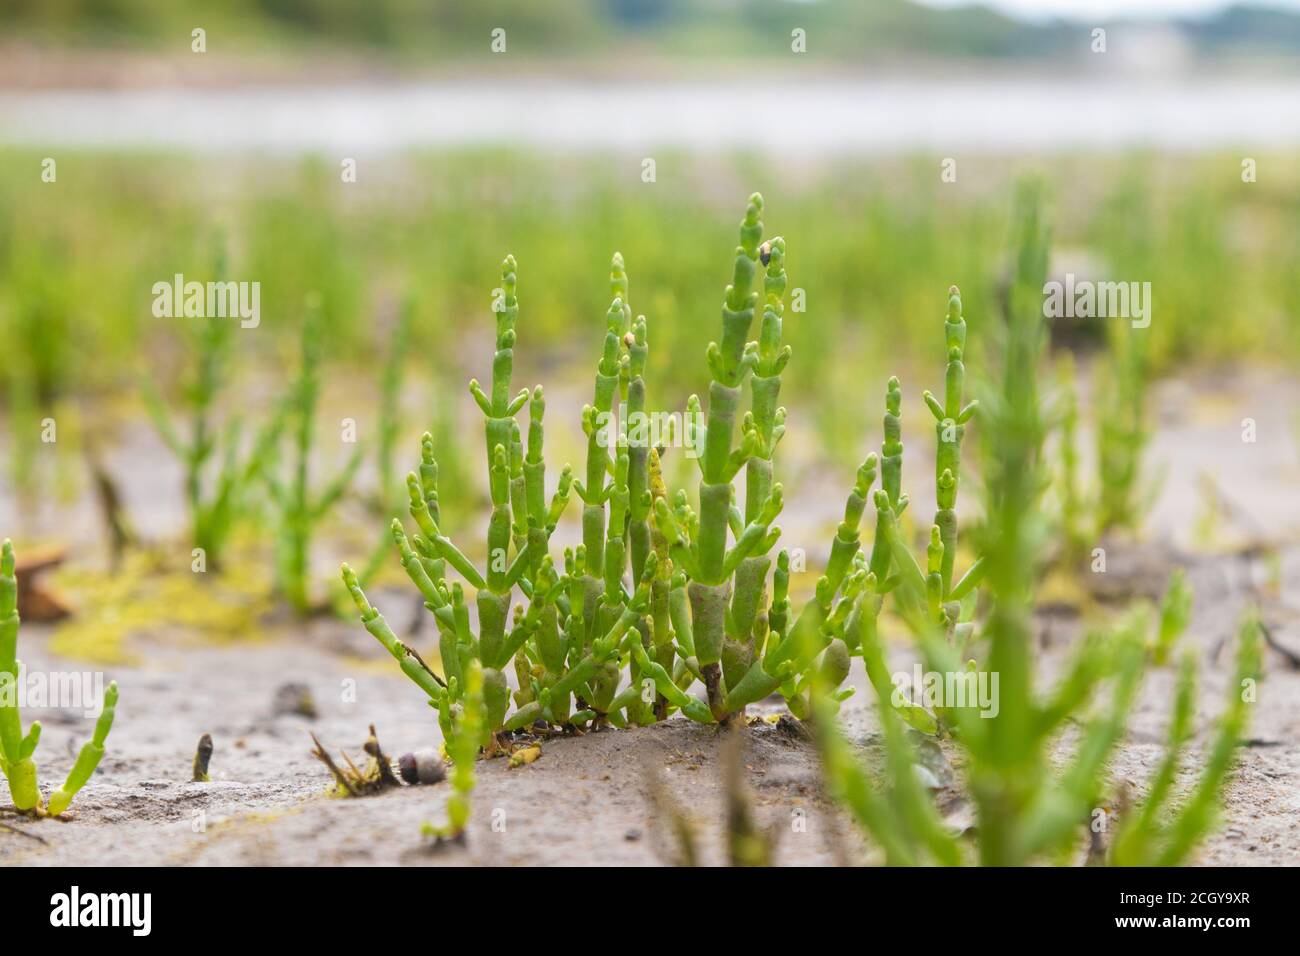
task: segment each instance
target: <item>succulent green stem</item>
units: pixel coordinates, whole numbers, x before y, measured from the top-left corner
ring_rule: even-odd
[[[21,666],[16,657],[19,622],[14,548],[7,537],[0,546],[0,770],[7,778],[14,807],[20,811],[57,816],[65,811],[75,794],[86,784],[102,758],[105,742],[113,722],[118,695],[116,682],[109,683],[92,739],[83,746],[64,784],[52,793],[47,807],[42,810],[35,763],[32,758],[41,737],[41,724],[34,721],[25,737],[22,732],[18,688]]]

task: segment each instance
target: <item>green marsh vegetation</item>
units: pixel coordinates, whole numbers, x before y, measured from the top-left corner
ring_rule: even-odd
[[[573,315],[600,315],[606,306],[587,278],[613,247],[634,261],[657,332],[650,373],[673,396],[696,388],[689,364],[670,357],[699,354],[710,336],[690,307],[712,293],[719,247],[728,242],[716,196],[736,180],[780,189],[788,209],[782,232],[799,250],[804,269],[786,308],[818,319],[787,324],[784,339],[803,355],[841,355],[854,361],[794,364],[784,375],[786,392],[806,396],[802,442],[839,466],[857,466],[860,435],[876,423],[861,382],[925,369],[932,347],[917,317],[932,305],[934,276],[958,277],[967,310],[990,315],[999,308],[1010,181],[1000,163],[989,168],[990,188],[954,193],[920,160],[898,160],[869,169],[846,161],[781,184],[758,158],[742,155],[710,161],[673,158],[689,188],[657,189],[619,176],[609,161],[485,151],[416,154],[399,159],[389,176],[346,185],[323,159],[277,161],[274,191],[250,164],[222,166],[165,154],[73,154],[64,158],[58,187],[33,197],[24,170],[40,168],[38,154],[6,149],[0,174],[0,339],[7,357],[0,378],[15,449],[8,462],[17,489],[84,485],[79,446],[102,430],[88,411],[129,402],[141,374],[152,377],[173,410],[188,401],[177,378],[153,370],[197,370],[176,344],[186,330],[158,326],[141,302],[152,282],[211,262],[211,208],[217,208],[240,276],[262,281],[265,321],[255,338],[236,334],[228,371],[243,391],[278,375],[296,349],[304,300],[320,296],[321,360],[336,368],[357,368],[376,389],[391,355],[389,335],[373,332],[377,304],[396,281],[410,301],[408,356],[431,356],[416,381],[433,385],[442,408],[452,408],[465,363],[446,337],[473,313],[491,274],[481,266],[508,248],[548,280],[530,299],[530,319],[541,340],[523,359],[534,377],[544,369],[579,370],[585,361]],[[1286,251],[1300,248],[1300,225],[1285,213],[1297,185],[1282,178],[1243,186],[1228,155],[1171,161],[1140,155],[1089,162],[1057,161],[1045,173],[1059,221],[1057,247],[1086,250],[1112,275],[1151,278],[1158,318],[1140,337],[1096,321],[1084,332],[1100,356],[1079,362],[1078,376],[1100,374],[1119,386],[1097,391],[1113,403],[1093,461],[1112,478],[1077,482],[1081,498],[1107,497],[1103,525],[1137,524],[1153,483],[1139,466],[1150,423],[1149,382],[1190,362],[1279,357],[1300,347],[1281,302],[1292,301],[1295,279]],[[446,492],[486,501],[486,484],[450,482]],[[59,422],[60,442],[41,448],[39,423],[50,416]],[[438,418],[441,448],[463,423],[445,413]]]
[[[922,561],[897,520],[910,506],[903,488],[902,385],[895,377],[886,386],[883,445],[861,462],[815,593],[797,608],[790,595],[790,553],[776,550],[785,491],[776,479],[775,454],[788,426],[780,385],[794,352],[784,341],[788,241],[764,235],[762,198],[750,197],[722,306],[721,336],[704,350],[711,379],[705,401],[692,394],[679,430],[657,445],[637,430],[638,416],[650,409],[645,372],[653,341],[649,320],[635,312],[625,258],[615,253],[592,402],[581,411],[588,461],[580,479],[567,463],[548,489],[542,388],[511,390],[517,352],[531,328],[518,294],[518,262],[507,256],[492,304],[496,343],[489,389],[472,380],[469,389],[484,418],[484,456],[492,500],[482,571],[441,528],[436,449],[426,434],[418,469],[407,476],[413,536],[397,518],[391,528],[397,554],[440,630],[438,670],[395,634],[345,563],[341,572],[364,623],[438,712],[457,784],[448,826],[428,830],[443,837],[464,832],[473,762],[549,734],[654,723],[676,714],[703,724],[744,725],[746,707],[778,693],[794,717],[810,722],[823,746],[829,782],[891,863],[992,864],[1099,861],[1121,863],[1180,863],[1209,830],[1253,698],[1245,689],[1258,675],[1259,634],[1253,618],[1243,623],[1227,707],[1217,723],[1204,771],[1191,794],[1174,801],[1171,784],[1185,758],[1196,658],[1182,655],[1166,756],[1141,800],[1125,806],[1113,841],[1087,837],[1105,831],[1113,797],[1105,766],[1124,734],[1148,658],[1168,660],[1185,625],[1191,597],[1181,576],[1173,578],[1153,641],[1143,613],[1091,628],[1056,687],[1039,686],[1032,635],[1035,594],[1044,563],[1045,403],[1036,379],[1047,343],[1041,300],[1050,252],[1037,189],[1021,190],[1018,236],[1001,326],[988,328],[992,372],[977,377],[984,405],[966,396],[968,329],[960,291],[951,287],[943,323],[946,366],[941,394],[921,393],[936,425],[936,508]],[[898,700],[879,624],[886,606],[909,627],[927,668],[938,674],[995,680],[991,700],[955,701],[920,691]],[[951,831],[913,770],[917,758],[908,729],[951,740],[960,753],[977,820],[972,839]],[[836,716],[854,655],[862,659],[884,734],[885,756],[870,768],[837,736]],[[974,560],[958,574],[958,492],[966,430],[979,425],[984,513],[974,532]],[[697,461],[698,485],[670,491],[660,464],[678,439]],[[556,562],[550,539],[574,494],[582,501],[582,542]],[[1081,728],[1062,774],[1051,766],[1067,727]],[[860,527],[869,502],[874,505],[875,533],[863,548]],[[472,626],[467,588],[472,589],[478,627]],[[515,417],[528,408],[527,434]]]
[[[1259,672],[1260,634],[1254,618],[1243,621],[1226,704],[1216,723],[1199,778],[1189,793],[1174,801],[1171,786],[1185,758],[1197,663],[1191,650],[1183,654],[1169,723],[1167,749],[1142,798],[1117,797],[1106,774],[1107,761],[1122,738],[1139,689],[1149,647],[1144,615],[1130,615],[1116,624],[1091,630],[1076,648],[1073,661],[1053,687],[1043,687],[1036,676],[1032,620],[1037,576],[1042,564],[1046,525],[1042,515],[1045,420],[1035,373],[1046,339],[1037,296],[1047,265],[1047,235],[1032,193],[1022,197],[1015,282],[996,350],[1002,354],[985,381],[979,429],[987,508],[975,535],[986,570],[982,584],[988,603],[973,643],[956,647],[929,618],[903,608],[928,670],[942,674],[985,671],[998,675],[1000,693],[995,717],[968,706],[945,709],[975,812],[973,827],[960,837],[944,824],[932,800],[908,770],[916,759],[887,681],[873,680],[886,753],[877,767],[864,766],[827,722],[822,728],[829,778],[888,862],[1005,865],[1040,862],[1169,865],[1182,862],[1209,829],[1254,699],[1249,690]],[[1177,577],[1164,606],[1153,658],[1162,663],[1184,626],[1190,595]],[[1062,733],[1073,724],[1080,728],[1068,747],[1061,748]],[[1061,770],[1054,769],[1050,757],[1061,749],[1068,754]],[[912,574],[912,600],[919,604],[923,584]],[[1116,803],[1126,803],[1116,825],[1109,821]]]
[[[253,381],[275,374],[295,345],[303,301],[319,294],[322,361],[366,369],[371,382],[388,359],[389,337],[372,332],[377,299],[397,275],[411,300],[409,352],[438,357],[422,374],[449,400],[463,371],[445,346],[447,332],[473,314],[490,274],[481,266],[509,248],[549,280],[530,300],[531,319],[542,340],[526,360],[538,366],[580,368],[584,361],[573,315],[599,315],[605,306],[586,278],[614,247],[635,262],[657,330],[653,375],[675,395],[695,388],[688,364],[668,357],[695,354],[708,343],[707,324],[695,321],[689,307],[711,293],[718,246],[727,243],[716,184],[750,180],[782,191],[790,210],[782,234],[799,248],[805,272],[790,294],[792,315],[806,308],[818,321],[790,323],[785,339],[800,353],[854,356],[854,363],[795,363],[784,387],[804,396],[818,446],[840,466],[857,465],[858,436],[875,422],[854,367],[872,379],[924,368],[931,348],[916,317],[932,304],[934,276],[958,276],[967,309],[986,315],[998,309],[1010,181],[1000,165],[990,171],[993,188],[955,194],[921,160],[898,160],[871,171],[849,162],[802,177],[791,189],[754,157],[672,161],[693,184],[686,189],[656,189],[618,176],[608,161],[477,151],[405,156],[386,179],[345,185],[323,160],[284,161],[271,192],[251,165],[221,167],[168,155],[76,155],[67,158],[51,203],[32,197],[23,169],[39,167],[40,156],[7,149],[0,170],[0,332],[7,359],[0,374],[10,416],[27,424],[53,414],[66,426],[78,418],[77,399],[135,392],[135,375],[179,330],[160,330],[141,306],[142,288],[209,257],[209,208],[221,208],[224,229],[238,244],[238,275],[262,279],[264,323],[255,349],[240,340],[235,349]],[[1109,470],[1128,475],[1149,423],[1145,383],[1186,363],[1291,354],[1300,344],[1283,308],[1296,282],[1285,251],[1300,248],[1300,225],[1285,213],[1294,182],[1237,183],[1233,156],[1170,160],[1141,156],[1087,164],[1059,161],[1046,173],[1058,213],[1057,247],[1084,249],[1111,274],[1151,279],[1158,318],[1140,338],[1096,321],[1087,331],[1094,346],[1106,346],[1098,370],[1120,386],[1102,391],[1116,404],[1101,449]],[[1081,483],[1081,494],[1108,494],[1109,523],[1128,523],[1149,483]],[[27,452],[9,459],[20,486],[31,489],[49,457],[36,447],[40,430],[31,424],[10,431]],[[66,485],[79,482],[76,429],[67,428],[56,465]]]
[[[314,540],[320,525],[348,491],[363,458],[364,446],[357,442],[340,470],[323,484],[312,480],[312,461],[319,424],[318,405],[321,391],[320,346],[322,331],[315,302],[307,304],[301,328],[299,367],[286,384],[285,404],[288,438],[288,461],[281,466],[279,447],[268,450],[271,466],[261,471],[275,525],[277,590],[298,615],[306,615],[318,606],[312,592],[311,560]]]
[[[276,407],[257,430],[249,448],[245,446],[243,425],[239,417],[220,422],[219,417],[233,402],[230,378],[236,325],[229,321],[205,321],[194,328],[189,350],[193,365],[181,389],[185,421],[175,421],[149,375],[140,377],[141,392],[160,438],[183,465],[184,496],[190,523],[190,536],[195,561],[202,560],[204,570],[218,571],[222,566],[230,539],[252,508],[252,495],[285,426],[285,409]],[[214,281],[227,281],[228,275],[224,251],[214,258]]]
[[[608,161],[478,151],[420,154],[401,159],[386,185],[339,184],[338,170],[319,160],[287,161],[273,193],[239,163],[215,171],[199,161],[164,155],[84,155],[65,165],[53,203],[37,204],[26,185],[26,167],[39,168],[40,156],[7,149],[0,173],[0,288],[6,314],[7,361],[0,375],[7,388],[24,388],[38,405],[68,391],[68,382],[99,392],[127,384],[137,356],[156,350],[158,329],[141,305],[142,290],[186,264],[209,262],[208,206],[221,208],[225,231],[238,245],[238,274],[262,280],[266,333],[282,345],[256,350],[267,365],[293,347],[305,296],[320,294],[323,358],[382,364],[390,342],[359,317],[372,315],[375,291],[396,275],[411,286],[411,349],[435,356],[449,323],[472,315],[503,247],[549,278],[530,301],[541,359],[582,364],[582,336],[573,334],[573,315],[600,315],[606,305],[585,278],[620,247],[649,291],[644,309],[659,319],[656,378],[687,393],[693,383],[687,364],[666,360],[707,346],[706,324],[688,320],[690,306],[712,290],[719,245],[728,242],[717,184],[753,180],[785,194],[790,208],[782,233],[799,248],[807,270],[796,286],[819,321],[795,323],[785,332],[791,345],[809,355],[846,344],[887,378],[881,351],[920,364],[931,351],[921,323],[910,319],[932,302],[934,275],[960,276],[966,308],[986,315],[996,310],[1011,181],[997,164],[993,188],[973,195],[948,192],[925,161],[897,160],[875,172],[848,162],[802,177],[793,188],[775,182],[763,163],[745,155],[706,164],[683,156],[676,161],[692,186],[670,190],[625,181]],[[1295,281],[1284,251],[1300,244],[1295,218],[1284,215],[1291,183],[1232,185],[1233,157],[1186,159],[1165,174],[1155,157],[1082,165],[1060,160],[1045,174],[1058,211],[1057,246],[1088,248],[1118,274],[1152,278],[1160,316],[1150,330],[1149,365],[1154,375],[1185,359],[1264,355],[1279,342],[1300,344],[1279,303]],[[786,388],[821,390],[822,368],[791,369]],[[450,389],[460,370],[434,369]],[[128,229],[139,241],[124,244],[112,238]],[[840,375],[844,398],[859,383]],[[817,413],[829,436],[834,415]]]
[[[434,706],[454,769],[447,823],[428,832],[452,838],[465,829],[476,759],[552,734],[652,723],[680,715],[703,724],[744,724],[746,707],[775,694],[819,733],[832,783],[890,862],[1070,862],[1108,788],[1104,764],[1122,736],[1147,655],[1180,668],[1167,759],[1103,851],[1112,862],[1179,861],[1206,832],[1247,711],[1239,700],[1224,711],[1195,793],[1173,801],[1195,672],[1176,646],[1189,598],[1176,579],[1154,632],[1137,617],[1097,625],[1059,688],[1038,686],[1028,634],[1043,549],[1044,436],[1059,427],[1061,468],[1077,476],[1059,508],[1080,543],[1113,528],[1137,529],[1142,515],[1149,384],[1161,371],[1198,358],[1256,354],[1293,339],[1269,298],[1295,281],[1282,257],[1221,238],[1243,216],[1294,245],[1296,224],[1224,189],[1193,207],[1172,186],[1095,177],[1068,217],[1069,239],[1158,286],[1157,320],[1141,339],[1109,327],[1096,340],[1097,362],[1118,380],[1098,439],[1097,483],[1077,477],[1078,407],[1052,419],[1032,374],[1048,350],[1041,287],[1051,265],[1035,213],[1009,266],[1001,253],[1010,190],[950,202],[926,165],[902,163],[887,176],[846,169],[781,190],[781,236],[767,235],[757,195],[745,211],[738,245],[712,202],[666,190],[648,198],[584,160],[546,160],[502,154],[450,154],[407,159],[404,188],[347,194],[322,162],[303,163],[289,191],[238,190],[227,211],[241,272],[264,282],[264,322],[251,349],[236,326],[205,325],[151,405],[166,442],[184,466],[190,540],[220,566],[239,527],[271,515],[279,592],[298,612],[314,609],[311,562],[354,490],[364,448],[329,454],[331,479],[313,479],[313,450],[326,448],[321,367],[357,370],[374,389],[376,489],[366,489],[372,519],[434,619],[439,653],[426,662],[367,599],[384,561],[364,548],[342,578],[365,624]],[[123,385],[134,358],[157,350],[141,291],[187,262],[207,261],[202,196],[138,175],[114,157],[95,159],[36,227],[44,241],[95,249],[69,260],[0,256],[0,299],[21,321],[3,327],[14,360],[0,368],[13,423],[73,394],[104,396]],[[780,473],[788,430],[852,473],[824,568],[806,595],[775,521],[797,491],[798,470]],[[996,719],[918,698],[893,704],[885,630],[901,619],[931,669],[999,673],[1002,699]],[[980,825],[976,838],[955,839],[911,771],[913,733],[951,740],[962,753]],[[885,760],[870,767],[833,732],[853,658],[862,659],[885,739]],[[409,443],[399,399],[412,369],[437,382],[434,420],[404,487],[395,469]],[[269,382],[280,400],[242,437],[227,414],[234,369]],[[616,409],[686,413],[659,446],[600,424]],[[361,319],[394,274],[410,287],[395,335]],[[485,439],[467,438],[447,384],[472,367],[485,378],[471,389]],[[542,423],[573,369],[596,365],[584,410]],[[934,523],[909,506],[903,463],[935,474]],[[94,288],[72,352],[44,333],[71,320],[68,301]],[[1063,777],[1049,768],[1063,728],[1076,721],[1085,729]],[[12,227],[29,197],[0,173],[0,209]],[[1243,681],[1257,669],[1254,625],[1244,624],[1237,670]],[[581,429],[576,468],[554,458],[555,434]],[[726,268],[721,325],[697,321],[701,302],[713,301]],[[730,181],[755,165],[741,159],[695,173]],[[914,410],[933,419],[934,443],[903,431]],[[1207,158],[1180,171],[1185,185],[1219,176]],[[492,287],[491,322],[465,326]],[[195,165],[157,156],[158,169],[193,175]],[[484,534],[466,537],[485,500],[491,506]],[[544,373],[560,387],[514,390]],[[1213,309],[1213,333],[1186,333]],[[1165,205],[1133,213],[1132,195]],[[122,228],[142,237],[137,244],[110,241]],[[496,275],[483,267],[513,248]],[[128,182],[128,201],[103,187]],[[608,286],[591,279],[609,262]]]

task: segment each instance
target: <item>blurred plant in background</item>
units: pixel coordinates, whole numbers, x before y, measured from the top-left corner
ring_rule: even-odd
[[[204,181],[202,163],[170,157],[83,156],[77,177],[64,176],[52,207],[37,205],[24,182],[40,157],[7,150],[0,171],[0,271],[0,310],[13,319],[0,325],[7,356],[0,375],[12,414],[29,416],[76,381],[79,394],[99,394],[128,385],[139,356],[155,353],[173,337],[148,312],[149,286],[206,258],[208,208],[219,198],[243,278],[264,282],[264,334],[281,344],[250,355],[265,375],[297,334],[291,318],[307,293],[321,293],[322,357],[381,369],[388,343],[359,318],[370,313],[377,284],[394,275],[411,276],[411,350],[438,357],[433,374],[450,382],[460,375],[455,352],[440,348],[490,277],[478,266],[507,245],[551,278],[529,308],[547,346],[527,358],[540,364],[575,362],[582,352],[573,316],[600,315],[605,305],[584,277],[619,245],[656,291],[646,307],[660,317],[653,372],[680,404],[691,387],[688,365],[674,358],[706,346],[707,330],[682,310],[707,292],[718,261],[709,251],[726,238],[707,186],[647,191],[619,181],[610,163],[593,158],[543,158],[493,151],[439,154],[394,161],[383,187],[356,194],[341,190],[316,159],[285,170],[293,186],[267,192],[254,181],[231,198],[225,183]],[[1277,354],[1300,345],[1287,314],[1277,308],[1296,281],[1284,250],[1300,246],[1300,218],[1213,185],[1223,159],[1194,159],[1147,183],[1110,186],[1113,168],[1083,169],[1067,161],[1053,164],[1048,179],[1077,183],[1060,201],[1061,243],[1086,247],[1118,275],[1152,281],[1157,309],[1140,349],[1114,351],[1130,364],[1112,364],[1121,384],[1145,380],[1187,359]],[[792,323],[786,338],[806,354],[837,354],[874,368],[887,350],[899,372],[925,354],[927,343],[907,317],[928,308],[935,275],[957,278],[968,309],[987,313],[996,302],[997,232],[1004,228],[1010,181],[978,195],[945,193],[928,164],[917,161],[870,169],[848,161],[781,193],[792,211],[786,237],[798,245],[808,268],[792,297],[792,315],[805,311],[817,320]],[[824,449],[845,464],[853,462],[852,427],[868,418],[852,375],[828,375],[808,363],[790,369],[786,389],[815,396],[814,415]],[[728,164],[686,167],[692,178],[740,175],[755,163],[739,155]],[[36,234],[15,242],[19,223],[37,223]],[[1127,410],[1142,396],[1124,391]],[[776,188],[768,170],[758,184]]]
[[[1016,238],[1017,255],[1004,326],[995,337],[996,376],[983,382],[980,439],[986,496],[985,518],[977,531],[988,603],[973,651],[981,656],[980,668],[1000,678],[995,714],[964,705],[946,710],[976,819],[964,833],[946,822],[912,771],[918,759],[887,680],[874,680],[876,707],[884,732],[884,755],[864,761],[851,751],[829,720],[819,729],[830,783],[890,864],[934,863],[1021,866],[1044,862],[1176,865],[1209,833],[1255,698],[1248,690],[1260,672],[1260,627],[1251,614],[1241,623],[1235,664],[1226,685],[1226,704],[1210,734],[1199,779],[1187,793],[1177,797],[1174,784],[1190,740],[1197,661],[1193,651],[1183,656],[1170,718],[1166,752],[1139,799],[1111,780],[1106,765],[1123,738],[1136,701],[1148,652],[1161,663],[1185,626],[1190,594],[1180,576],[1172,580],[1154,643],[1149,641],[1147,609],[1084,635],[1063,674],[1050,689],[1039,686],[1034,615],[1047,526],[1042,507],[1046,422],[1036,373],[1046,337],[1039,294],[1048,269],[1048,237],[1037,188],[1030,182],[1021,190]],[[967,648],[944,639],[931,622],[914,614],[908,619],[929,672],[950,675],[976,668]],[[863,632],[863,654],[870,670],[885,670],[881,648]],[[1112,812],[1120,818],[1113,835],[1107,835]],[[1066,743],[1067,728],[1078,730]]]

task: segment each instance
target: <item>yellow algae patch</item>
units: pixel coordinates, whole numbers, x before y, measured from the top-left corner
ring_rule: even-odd
[[[228,571],[199,573],[167,567],[156,553],[128,552],[119,568],[111,572],[70,567],[60,571],[57,578],[73,609],[73,615],[55,629],[49,648],[58,655],[108,664],[132,663],[139,658],[129,650],[129,640],[134,636],[159,633],[187,638],[221,642],[255,639],[261,635],[260,618],[274,606],[270,587],[261,574],[250,572],[245,564],[234,562]]]

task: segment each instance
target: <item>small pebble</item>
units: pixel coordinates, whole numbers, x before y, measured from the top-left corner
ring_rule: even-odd
[[[309,687],[304,683],[288,682],[277,688],[273,701],[273,712],[276,716],[283,715],[296,715],[315,720],[318,715],[317,707]]]

